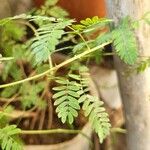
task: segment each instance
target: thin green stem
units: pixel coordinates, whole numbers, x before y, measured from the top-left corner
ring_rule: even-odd
[[[72,134],[76,134],[80,133],[87,137],[88,136],[81,132],[83,131],[80,130],[76,130],[64,129],[58,128],[60,129],[56,129],[44,130],[21,130],[21,134],[26,134],[30,135],[35,134],[50,134],[59,133]]]
[[[4,104],[3,109],[4,109],[12,102],[19,96],[19,93],[17,93]]]
[[[127,132],[127,130],[126,129],[118,128],[113,128],[112,127],[111,132],[121,133],[126,134]]]
[[[19,23],[23,24],[29,27],[34,33],[37,38],[39,35],[35,27],[30,23],[26,21],[19,21]]]
[[[95,51],[102,48],[103,47],[111,43],[113,41],[109,41],[109,42],[104,43],[89,50],[83,52],[83,53],[76,55],[73,57],[67,60],[52,68],[42,73],[28,78],[18,81],[6,84],[0,85],[0,88],[3,88],[12,86],[23,83],[29,81],[37,79],[46,75],[51,72],[55,71],[64,66],[71,63],[76,60],[80,59],[86,55]]]
[[[111,56],[115,54],[116,53],[111,52],[109,53],[103,53],[103,56]]]
[[[86,138],[90,143],[92,146],[93,144],[89,136],[88,136],[80,130],[76,130],[64,129],[58,128],[60,129],[56,129],[44,130],[21,130],[20,134],[26,134],[30,135],[35,134],[61,134],[59,133],[64,134],[80,134]]]
[[[49,67],[50,69],[53,68],[52,59],[51,60],[51,55],[49,55]],[[53,75],[53,71],[49,73],[51,74],[49,75]]]
[[[15,58],[13,57],[2,57],[1,59],[0,57],[0,61],[4,61],[13,60]]]
[[[66,46],[68,47],[59,48],[61,49],[56,49],[54,53],[56,52],[63,51],[64,50],[73,48],[73,46]]]
[[[72,28],[73,27],[68,26],[68,28],[69,28],[75,32],[75,33],[79,35],[82,40],[85,44],[88,50],[90,50],[90,49],[89,45],[88,45],[86,40],[84,38],[80,33]]]

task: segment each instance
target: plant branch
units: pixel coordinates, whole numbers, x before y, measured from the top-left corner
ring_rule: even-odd
[[[114,132],[126,134],[127,132],[127,130],[126,129],[118,128],[113,128],[112,127],[111,132]]]
[[[29,27],[34,33],[37,38],[39,35],[35,27],[30,23],[26,21],[19,21],[19,23],[23,24]]]
[[[4,61],[13,60],[15,58],[13,57],[2,57],[1,59],[0,57],[0,61]]]
[[[53,65],[51,55],[49,55],[49,69],[53,68]],[[51,74],[49,75],[53,75],[53,71],[49,73]]]
[[[4,110],[11,102],[13,102],[19,95],[19,93],[16,93],[13,97],[6,101],[6,102],[3,107]]]
[[[43,130],[21,130],[20,134],[26,134],[30,135],[35,134],[59,134],[59,133],[63,134],[61,133],[66,134],[80,134],[86,138],[90,143],[92,146],[93,144],[91,141],[90,137],[88,136],[80,130],[73,130],[67,129],[63,129],[59,128],[61,129],[57,129]]]
[[[101,55],[105,56],[112,56],[116,54],[112,52],[103,54]]]
[[[55,50],[55,52],[63,51],[64,50],[73,48],[73,46],[70,46],[61,48]]]
[[[23,111],[15,110],[14,111],[10,113],[4,112],[0,110],[0,114],[5,115],[3,116],[10,117],[12,119],[16,119],[21,117],[25,118],[34,117],[35,115],[35,113],[33,112],[27,112]]]
[[[85,44],[88,50],[90,50],[90,48],[88,44],[87,43],[87,42],[82,35],[83,34],[81,34],[77,31],[71,27],[69,25],[68,28],[69,28],[75,32],[75,33],[79,35],[82,40]]]
[[[23,83],[29,81],[36,79],[37,79],[46,75],[51,72],[55,71],[64,66],[71,63],[76,60],[81,58],[88,54],[93,52],[111,43],[113,41],[108,41],[110,42],[106,42],[100,45],[88,50],[83,52],[83,53],[76,55],[73,57],[67,60],[52,68],[42,73],[28,78],[18,81],[6,84],[0,85],[0,88],[3,88],[12,86]]]

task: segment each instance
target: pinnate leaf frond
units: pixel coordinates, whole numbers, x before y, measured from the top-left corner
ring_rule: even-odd
[[[9,149],[14,150],[22,150],[23,148],[20,142],[18,142],[15,136],[19,134],[19,133],[22,131],[15,126],[17,125],[10,125],[3,128],[0,128],[0,142],[2,150],[11,150]]]
[[[78,114],[77,110],[81,109],[80,108],[80,106],[78,102],[78,99],[80,95],[77,92],[80,88],[78,84],[74,81],[70,81],[63,78],[58,78],[60,79],[55,81],[60,85],[58,86],[53,88],[54,92],[55,90],[56,92],[53,96],[53,97],[55,100],[54,105],[56,105],[57,106],[56,111],[58,113],[58,117],[62,119],[61,120],[63,123],[68,122],[71,124],[73,123],[74,119],[74,118],[78,116]]]
[[[114,40],[113,44],[115,48],[117,55],[126,63],[130,65],[134,64],[136,62],[138,55],[136,39],[134,33],[131,29],[130,24],[128,20],[128,18],[125,18],[119,26],[112,32],[113,36],[113,40]]]

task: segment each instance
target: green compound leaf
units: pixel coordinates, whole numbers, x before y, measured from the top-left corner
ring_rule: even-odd
[[[23,150],[22,144],[18,142],[18,139],[17,141],[15,136],[19,134],[20,134],[21,130],[16,127],[16,125],[10,125],[3,128],[0,128],[0,142],[2,150]]]
[[[136,68],[137,72],[137,73],[141,73],[145,71],[146,69],[150,67],[150,58],[146,58],[148,59],[143,60],[137,64]]]
[[[101,144],[105,138],[106,138],[109,133],[111,125],[110,126],[110,122],[108,116],[109,115],[105,112],[105,108],[103,106],[103,102],[98,99],[98,98],[93,96],[87,95],[87,97],[86,101],[84,101],[83,105],[83,109],[85,112],[85,117],[86,115],[89,119],[89,121],[92,125],[92,127],[97,134],[98,134],[100,141]]]
[[[115,48],[117,55],[126,63],[130,65],[132,65],[136,62],[138,55],[136,39],[134,33],[131,29],[130,25],[129,24],[128,18],[125,18],[122,22],[118,27],[117,29],[116,29],[112,32],[113,36],[113,40],[114,40],[113,44]]]
[[[32,39],[32,42],[31,47],[33,55],[35,56],[36,64],[41,64],[43,62],[47,61],[49,57],[55,50],[56,45],[59,43],[59,39],[61,38],[64,33],[64,28],[67,26],[72,25],[70,24],[74,21],[73,20],[70,20],[66,21],[52,22],[45,25],[42,25],[37,31],[37,35],[36,37]]]
[[[98,28],[103,28],[104,27],[111,22],[112,22],[112,20],[105,18],[100,18],[97,16],[92,17],[94,18],[88,18],[84,20],[82,20],[81,19],[80,24],[75,25],[71,26],[76,30],[82,32],[80,31],[85,32],[87,32],[85,33],[90,32]]]
[[[78,115],[77,109],[78,110],[80,109],[80,105],[79,104],[78,99],[80,95],[76,92],[81,89],[80,84],[76,84],[76,82],[74,81],[64,80],[64,78],[58,78],[60,79],[56,81],[58,84],[58,86],[53,88],[53,89],[56,93],[53,96],[53,97],[55,100],[54,105],[56,105],[57,106],[56,111],[58,113],[58,117],[61,118],[62,123],[69,122],[69,124],[72,124],[74,120],[74,117],[77,117]]]

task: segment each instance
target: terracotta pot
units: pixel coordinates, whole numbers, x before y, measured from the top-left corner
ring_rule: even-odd
[[[67,10],[69,13],[71,18],[76,18],[77,21],[80,21],[82,19],[86,19],[84,18],[95,16],[104,17],[106,14],[106,9],[104,0],[59,0],[58,5],[59,5],[63,8]],[[36,5],[36,6],[40,7],[40,5],[44,3],[44,0],[34,0]]]
[[[25,146],[24,150],[88,150],[90,149],[90,145],[89,140],[82,135],[80,134],[78,134],[78,135],[74,137],[74,138],[70,140],[59,144],[47,145],[31,145]],[[82,132],[88,136],[90,138],[91,138],[92,132],[92,131],[91,127],[89,123],[88,123],[83,127]]]
[[[71,18],[76,18],[77,20],[78,21],[82,19],[84,19],[88,17],[98,16],[100,17],[104,17],[106,13],[104,0],[69,0],[69,3],[68,0],[60,0],[59,3],[59,5],[63,7],[65,9],[70,13]]]
[[[43,5],[45,0],[33,0],[35,4],[36,7],[41,7],[39,6]]]

